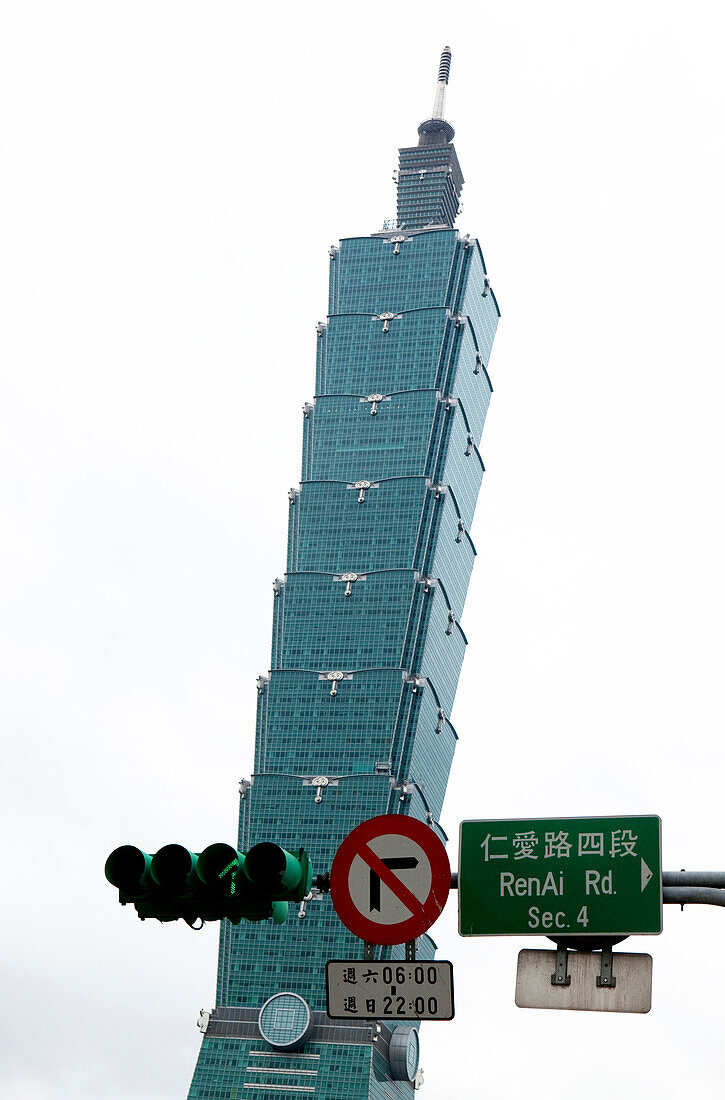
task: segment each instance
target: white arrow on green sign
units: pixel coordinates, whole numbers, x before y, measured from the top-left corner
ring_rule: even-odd
[[[661,821],[658,816],[466,821],[461,823],[458,889],[460,935],[525,935],[570,936],[658,934],[662,931]]]

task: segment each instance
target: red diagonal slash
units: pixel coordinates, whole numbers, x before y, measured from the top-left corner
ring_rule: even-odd
[[[408,909],[413,915],[425,917],[426,913],[423,905],[371,848],[367,843],[359,853],[364,862],[377,874],[380,879]]]

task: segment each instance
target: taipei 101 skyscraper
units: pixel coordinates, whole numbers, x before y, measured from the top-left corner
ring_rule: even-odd
[[[241,785],[238,849],[271,839],[289,849],[305,846],[317,871],[328,870],[341,840],[362,821],[385,812],[414,816],[445,840],[439,820],[457,738],[450,716],[467,641],[460,623],[475,553],[469,532],[484,469],[479,446],[492,390],[488,367],[499,314],[478,241],[454,229],[463,179],[444,108],[452,54],[446,47],[441,57],[432,116],[418,126],[418,145],[399,149],[397,220],[371,236],[346,238],[330,250],[328,317],[317,326],[315,396],[304,409],[301,484],[289,492],[289,527],[286,575],[274,581],[271,671],[259,679],[253,775]],[[325,1013],[325,964],[328,959],[362,958],[362,944],[348,933],[335,914],[329,896],[311,896],[286,924],[222,922],[215,1010],[207,1021],[189,1100],[383,1100],[411,1096],[420,1083],[418,1029],[411,1023],[330,1020]],[[419,958],[432,959],[436,945],[426,935],[416,944]],[[403,958],[402,948],[376,948],[378,958]]]

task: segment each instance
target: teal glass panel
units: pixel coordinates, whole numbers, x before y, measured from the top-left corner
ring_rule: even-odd
[[[402,242],[391,243],[389,238],[380,236],[343,239],[334,261],[337,265],[336,294],[329,304],[329,314],[395,312],[445,304],[457,259],[457,233],[453,230],[416,235]]]
[[[378,762],[389,762],[397,727],[403,717],[401,713],[404,678],[401,668],[348,672],[342,681],[330,681],[325,673],[294,671],[287,669],[272,671],[269,682],[265,689],[264,717],[258,733],[262,746],[260,760],[261,766],[307,774],[337,775],[352,771],[373,773]]]
[[[384,331],[382,322],[367,315],[335,315],[330,317],[324,339],[320,341],[320,365],[317,396],[335,394],[356,394],[362,396],[378,392],[385,395],[403,390],[441,388],[451,327],[446,306],[441,306],[400,313],[388,322],[388,329]]]
[[[422,565],[425,549],[430,543],[430,528],[436,503],[425,478],[419,477],[384,479],[361,491],[354,482],[311,482],[303,484],[295,508],[295,529],[291,537],[292,547],[290,571],[317,571],[341,573],[349,569],[360,572],[388,569],[417,568]],[[323,543],[318,536],[322,528],[330,535]]]
[[[309,474],[302,480],[378,480],[391,477],[427,474],[435,453],[440,401],[435,391],[425,390],[394,394],[380,402],[373,415],[370,401],[355,396],[321,397],[316,402],[314,412],[308,419],[313,435],[314,447]]]

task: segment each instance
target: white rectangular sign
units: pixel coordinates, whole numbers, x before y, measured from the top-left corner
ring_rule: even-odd
[[[557,951],[524,949],[519,952],[516,983],[515,1002],[518,1007],[638,1013],[650,1012],[651,1005],[652,977],[652,958],[649,954],[613,953],[612,975],[616,980],[614,987],[598,987],[597,982],[601,966],[601,954],[597,952],[568,951],[567,968],[571,981],[568,986],[552,985],[551,978],[556,968]]]
[[[328,961],[326,968],[327,998],[327,1015],[333,1019],[426,1020],[450,1020],[454,1017],[452,964],[447,961],[373,961],[354,959]]]

